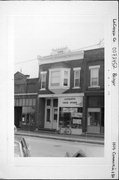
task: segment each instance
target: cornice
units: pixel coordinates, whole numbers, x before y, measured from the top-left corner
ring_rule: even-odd
[[[75,60],[79,60],[84,58],[84,51],[75,51],[73,52],[74,51],[66,53],[52,55],[46,56],[42,56],[44,57],[39,56],[37,57],[39,62],[39,65],[44,64],[52,63],[56,62],[54,63],[59,62],[66,61]]]

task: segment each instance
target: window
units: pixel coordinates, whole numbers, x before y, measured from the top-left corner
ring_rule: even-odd
[[[50,69],[49,72],[49,89],[54,89],[63,88],[67,88],[69,87],[70,79],[70,69],[64,68],[60,69],[62,68],[58,69]]]
[[[80,72],[81,68],[79,67],[80,68],[76,68],[72,69],[74,70],[74,88],[79,88],[80,86]]]
[[[43,72],[41,72],[41,89],[46,89],[46,73],[48,72],[45,71]]]
[[[58,70],[56,71],[52,71],[51,74],[51,84],[52,88],[54,86],[60,86],[60,71]]]
[[[64,80],[63,84],[64,86],[68,86],[68,71],[65,70],[64,73]]]
[[[99,70],[100,66],[91,66],[89,67],[90,71],[90,87],[99,87]]]
[[[47,99],[46,102],[46,121],[49,122],[51,121],[51,116],[50,118],[51,114],[51,99]]]

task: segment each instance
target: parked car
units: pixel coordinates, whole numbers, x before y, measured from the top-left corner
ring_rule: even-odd
[[[17,157],[30,157],[30,152],[28,144],[26,142],[25,138],[20,136],[15,135],[14,144],[14,156]]]

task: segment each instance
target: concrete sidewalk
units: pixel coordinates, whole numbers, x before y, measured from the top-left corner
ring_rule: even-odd
[[[104,139],[103,137],[93,136],[93,137],[89,135],[71,135],[59,134],[55,132],[56,133],[48,132],[44,132],[40,131],[34,132],[36,131],[32,131],[16,130],[18,131],[14,134],[25,136],[28,136],[41,138],[52,139],[58,140],[69,141],[77,142],[90,143],[104,145]]]

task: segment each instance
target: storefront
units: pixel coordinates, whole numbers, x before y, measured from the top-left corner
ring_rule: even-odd
[[[68,95],[64,95],[64,94],[62,95],[55,95],[51,97],[50,96],[45,98],[45,111],[44,124],[44,128],[49,129],[54,129],[58,130],[60,127],[64,128],[70,125],[72,134],[81,134],[82,132],[82,128],[83,110],[83,96],[80,95],[78,96],[74,94]],[[42,94],[40,97],[43,96]]]
[[[16,97],[15,100],[15,124],[17,128],[28,129],[30,130],[35,128],[36,120],[36,98],[34,97]]]
[[[90,133],[95,133],[100,134],[98,133],[104,134],[104,96],[87,96],[87,132]]]

